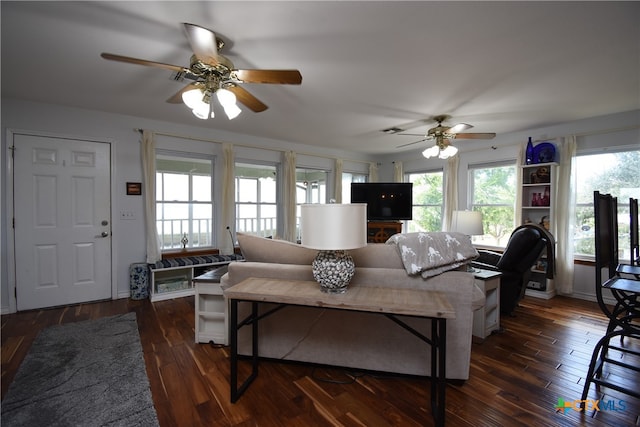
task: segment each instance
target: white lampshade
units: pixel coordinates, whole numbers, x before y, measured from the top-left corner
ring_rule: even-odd
[[[241,112],[242,111],[237,105],[233,104],[234,105],[225,106],[224,108],[225,112],[228,117],[229,121],[237,117]]]
[[[481,212],[471,211],[453,211],[451,230],[457,232],[470,236],[479,235],[483,235],[484,233],[483,229],[482,216]]]
[[[234,93],[226,89],[219,89],[216,93],[218,100],[223,107],[228,107],[232,105],[236,106],[236,97]]]
[[[205,104],[203,101],[203,94],[201,90],[196,88],[182,93],[182,100],[189,108],[194,109],[198,108],[201,104]]]
[[[213,109],[211,109],[209,104],[203,103],[203,104],[197,107],[192,109],[193,114],[198,118],[204,120],[209,118],[209,112],[212,119],[214,117],[214,113]]]
[[[438,155],[440,151],[439,147],[436,145],[426,149],[422,152],[422,155],[426,158],[428,158],[438,156]]]
[[[458,150],[457,148],[451,145],[449,145],[443,150],[441,150],[439,154],[439,158],[444,159],[455,156],[457,154]]]
[[[367,246],[367,215],[365,203],[355,203],[353,204],[305,204],[301,206],[301,242],[303,246],[319,250],[347,250]]]

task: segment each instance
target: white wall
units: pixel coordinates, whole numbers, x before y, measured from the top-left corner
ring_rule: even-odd
[[[4,312],[8,309],[9,291],[14,285],[8,283],[7,266],[7,199],[6,179],[8,158],[7,153],[7,130],[35,131],[67,136],[107,139],[113,143],[114,182],[112,202],[113,212],[130,211],[134,213],[135,220],[120,220],[117,216],[113,222],[114,263],[117,267],[117,297],[129,297],[128,268],[131,263],[145,261],[145,244],[143,218],[143,202],[140,196],[126,196],[125,185],[128,181],[141,182],[142,178],[139,144],[140,136],[134,129],[139,128],[194,138],[188,139],[165,137],[158,137],[158,147],[213,154],[221,158],[221,144],[196,140],[237,143],[236,158],[244,160],[279,161],[281,151],[288,150],[296,151],[299,166],[333,168],[332,157],[356,160],[344,162],[344,171],[367,172],[367,164],[358,162],[378,161],[380,181],[393,180],[393,161],[402,161],[405,172],[426,170],[443,166],[442,160],[424,159],[419,155],[421,150],[400,153],[396,156],[369,157],[346,151],[324,150],[287,141],[279,141],[219,131],[210,128],[192,127],[134,117],[49,105],[2,99],[1,122],[3,161],[1,166],[0,209],[0,249],[2,254],[0,268],[0,309]],[[490,141],[473,141],[470,149],[461,148],[459,181],[460,187],[459,206],[466,206],[467,188],[466,168],[468,164],[515,159],[520,146],[531,136],[535,139],[551,138],[571,134],[589,134],[578,139],[580,150],[602,150],[619,145],[640,145],[640,110],[500,136]],[[582,294],[593,288],[593,275],[579,266],[576,270],[576,288]],[[636,126],[633,130],[615,133],[599,133],[604,130]],[[215,196],[220,198],[222,177],[217,175]],[[263,149],[250,148],[258,146]]]
[[[0,248],[2,254],[0,268],[0,309],[4,314],[9,308],[9,296],[16,284],[8,283],[7,251],[8,246],[7,211],[7,130],[33,131],[68,137],[94,138],[112,141],[114,171],[112,200],[114,216],[112,221],[114,264],[118,271],[113,279],[117,284],[117,297],[129,297],[129,283],[128,268],[131,263],[145,261],[145,248],[143,198],[139,196],[127,196],[125,190],[126,182],[142,182],[142,172],[139,141],[141,134],[133,129],[149,129],[156,132],[187,137],[192,139],[174,138],[160,135],[157,139],[157,147],[200,153],[215,154],[218,165],[222,160],[221,143],[226,142],[237,144],[236,155],[238,159],[279,162],[281,151],[290,150],[306,154],[298,154],[298,163],[303,166],[333,168],[331,157],[370,161],[367,157],[343,150],[324,150],[291,142],[273,140],[219,131],[209,128],[192,127],[134,117],[14,100],[2,99],[1,121],[2,143],[1,187],[0,226]],[[215,168],[215,197],[220,198],[222,181],[221,168]],[[119,220],[120,211],[134,212],[135,220]],[[367,171],[367,163],[356,163],[349,167]],[[265,148],[259,149],[247,148],[256,146]],[[220,213],[216,211],[216,217],[220,218]]]

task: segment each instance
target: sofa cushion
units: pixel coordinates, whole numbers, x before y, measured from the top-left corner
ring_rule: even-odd
[[[257,262],[286,264],[311,265],[313,260],[317,254],[317,250],[310,249],[294,243],[283,240],[271,239],[253,235],[238,232],[237,237],[240,248],[245,260],[249,262]]]
[[[381,268],[404,269],[404,267],[400,254],[396,245],[387,245],[383,243],[371,243],[366,246],[361,248],[350,250],[349,253],[352,257],[357,268]]]

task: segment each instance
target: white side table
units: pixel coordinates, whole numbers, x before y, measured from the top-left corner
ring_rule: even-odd
[[[483,342],[486,337],[500,328],[500,277],[502,273],[494,271],[478,269],[476,268],[474,272],[475,280],[476,285],[484,292],[486,300],[485,306],[479,309],[474,312],[473,331],[472,333],[474,342]]]
[[[208,343],[212,341],[216,344],[228,345],[228,308],[220,284],[220,277],[226,270],[226,265],[225,267],[210,271],[193,279],[195,290],[195,342],[200,343]]]

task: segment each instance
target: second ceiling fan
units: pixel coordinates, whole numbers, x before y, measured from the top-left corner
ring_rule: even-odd
[[[464,123],[460,123],[452,126],[448,126],[441,124],[452,117],[445,115],[438,115],[433,117],[433,120],[437,122],[437,126],[429,129],[426,134],[417,134],[397,133],[403,135],[408,135],[423,136],[423,139],[398,146],[398,148],[416,144],[428,140],[435,140],[435,145],[423,151],[423,156],[428,158],[437,156],[444,159],[451,157],[457,153],[458,149],[451,144],[451,140],[456,139],[491,139],[495,137],[496,133],[468,133],[464,131],[474,126]]]
[[[267,105],[239,85],[246,83],[288,84],[299,85],[302,81],[302,77],[299,71],[291,69],[281,70],[246,69],[235,69],[233,63],[219,52],[225,45],[224,41],[218,38],[214,32],[198,25],[183,23],[185,33],[194,54],[192,56],[188,67],[156,62],[108,53],[100,54],[104,59],[141,65],[163,68],[176,72],[176,80],[188,79],[193,81],[166,101],[170,103],[184,103],[193,110],[195,116],[202,119],[213,117],[212,96],[215,92],[230,119],[235,117],[241,112],[235,103],[236,99],[254,112],[260,112],[268,109]]]

